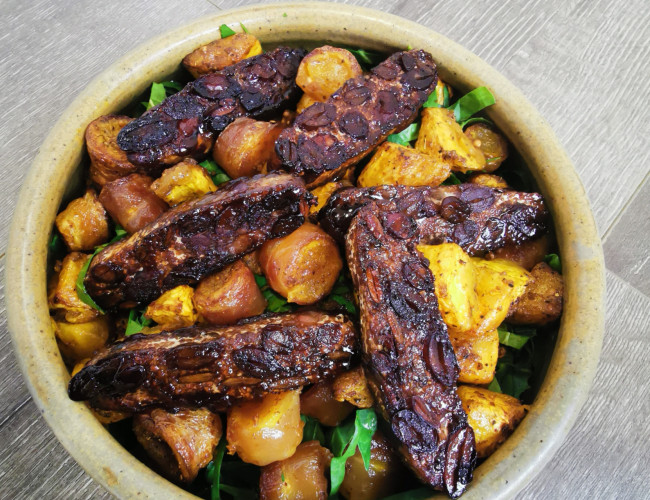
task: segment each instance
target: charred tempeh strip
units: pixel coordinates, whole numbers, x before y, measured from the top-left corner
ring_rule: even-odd
[[[276,142],[276,150],[285,169],[291,172],[304,177],[309,187],[316,186],[341,175],[393,132],[403,129],[416,118],[418,110],[435,88],[437,81],[436,66],[430,54],[420,49],[394,54],[374,68],[370,74],[349,80],[324,103],[316,103],[304,110],[296,119],[293,126],[284,130]]]
[[[550,226],[550,217],[541,194],[527,193],[472,184],[462,184],[449,186],[429,187],[381,186],[370,188],[350,188],[341,190],[330,197],[327,204],[319,213],[320,225],[341,243],[354,216],[360,208],[372,202],[378,204],[383,210],[400,211],[408,215],[413,225],[411,239],[420,243],[433,244],[452,242],[459,244],[468,254],[475,255],[490,251],[510,243],[517,244],[540,237],[547,232]]]
[[[211,149],[214,139],[230,122],[241,116],[260,117],[291,103],[299,97],[299,90],[295,82],[298,65],[307,51],[280,47],[272,51],[249,58],[217,72],[205,75],[188,84],[183,90],[167,99],[124,127],[117,137],[118,144],[128,155],[129,161],[138,166],[140,171],[156,177],[168,166],[188,157],[200,157]]]
[[[414,227],[414,221],[403,213],[384,211],[374,202],[359,210],[353,220],[346,238],[347,259],[359,299],[362,341],[362,357],[371,388],[404,461],[422,481],[455,497],[459,496],[471,480],[475,461],[475,439],[456,391],[458,369],[453,349],[439,311],[434,289],[434,279],[425,260],[408,240],[409,228]]]
[[[305,221],[311,196],[301,180],[290,175],[278,173],[234,180],[218,190],[194,201],[183,203],[166,212],[158,219],[141,230],[101,251],[92,261],[84,282],[88,292],[99,305],[106,308],[127,307],[150,302],[167,290],[182,284],[192,284],[209,274],[219,270],[260,246],[268,239],[284,236],[297,228]]]
[[[135,335],[102,351],[71,379],[68,390],[70,398],[77,401],[88,400],[95,408],[140,412],[152,407],[174,408],[185,407],[207,407],[216,411],[224,410],[236,399],[248,399],[272,392],[282,392],[320,381],[348,368],[357,343],[354,325],[342,315],[334,315],[313,311],[306,311],[282,315],[263,316],[231,326],[205,328],[191,327],[155,335]]]

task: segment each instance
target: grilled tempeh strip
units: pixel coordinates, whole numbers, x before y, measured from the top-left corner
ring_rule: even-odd
[[[164,101],[124,127],[118,135],[117,143],[127,154],[129,160],[143,173],[156,177],[168,166],[178,162],[187,157],[199,157],[208,152],[212,146],[215,137],[231,122],[241,116],[261,117],[298,99],[300,93],[295,81],[298,66],[305,54],[305,50],[280,47],[272,51],[243,60],[220,71],[202,76],[186,85],[184,89]]]
[[[415,227],[413,217],[400,212],[385,211],[374,201],[358,211],[347,234],[346,245],[348,263],[359,299],[362,341],[362,358],[369,383],[388,428],[404,461],[422,481],[455,497],[460,496],[471,480],[475,461],[475,438],[456,391],[458,368],[446,327],[441,317],[434,289],[434,280],[426,261],[409,240],[410,229]]]
[[[288,171],[304,177],[308,187],[317,186],[342,175],[350,167],[370,152],[391,133],[403,129],[415,119],[420,107],[434,90],[437,82],[436,66],[430,54],[420,49],[394,54],[374,68],[370,74],[349,80],[324,103],[315,103],[299,114],[293,125],[282,132],[276,142],[276,150],[284,168]]]
[[[290,314],[263,316],[244,321],[232,326],[203,328],[193,327],[152,335],[137,334],[100,352],[78,373],[71,379],[68,390],[70,398],[76,401],[88,400],[96,408],[140,413],[151,407],[161,407],[169,409],[187,407],[192,408],[205,407],[221,412],[237,399],[248,399],[272,392],[282,392],[320,381],[348,368],[356,346],[356,333],[353,324],[342,315],[334,315],[313,311],[304,311]]]
[[[351,188],[343,189],[332,195],[318,216],[322,227],[337,240],[342,242],[353,218],[360,208],[372,202],[382,207],[384,211],[401,211],[409,216],[408,238],[419,243],[430,244],[455,242],[471,255],[482,254],[510,243],[517,244],[540,237],[550,229],[550,217],[541,194],[494,188],[469,183],[457,185],[433,187],[384,186],[368,188]]]
[[[106,308],[131,307],[154,300],[165,291],[182,284],[194,284],[203,277],[219,270],[260,246],[268,239],[284,236],[299,227],[304,221],[307,214],[311,196],[300,179],[287,174],[274,174],[234,180],[218,190],[199,199],[181,204],[166,212],[155,221],[134,234],[107,247],[93,258],[84,282],[87,292],[101,306]]]

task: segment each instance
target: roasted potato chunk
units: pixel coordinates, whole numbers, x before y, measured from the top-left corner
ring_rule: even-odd
[[[310,441],[300,444],[292,456],[284,460],[265,466],[262,470],[260,478],[260,500],[327,500],[327,480],[325,473],[333,456],[328,449],[321,446],[318,441]]]
[[[254,274],[261,275],[263,274],[259,261],[259,249],[243,256],[241,260],[245,263]]]
[[[325,101],[349,79],[362,75],[362,69],[353,54],[346,50],[326,45],[315,49],[305,56],[301,62],[296,77],[296,84],[308,95],[312,98],[319,101]]]
[[[269,284],[273,289],[289,301],[302,305],[314,304],[331,291],[342,268],[343,264],[336,242],[326,232],[316,225],[307,222],[295,231],[287,236],[269,241],[264,244],[260,253],[260,263]]]
[[[526,414],[527,407],[511,396],[494,392],[481,388],[469,386],[458,386],[458,394],[468,418],[468,422],[475,434],[477,456],[481,459],[492,454],[506,439],[513,431]]]
[[[162,326],[163,329],[170,330],[193,325],[197,320],[198,316],[193,303],[194,291],[189,285],[180,285],[164,293],[147,307],[144,315]]]
[[[299,101],[298,102],[296,107],[296,111],[297,113],[301,113],[307,108],[313,104],[321,101],[318,101],[306,94],[303,94]]]
[[[277,394],[269,394],[258,400],[239,402],[230,408],[227,415],[227,433],[228,449],[231,454],[237,453],[243,461],[257,465],[262,466],[291,457],[295,452],[302,439],[302,431],[304,424],[300,417],[300,389]]]
[[[61,264],[59,274],[51,280],[48,292],[48,306],[51,311],[62,313],[64,320],[69,323],[85,323],[94,319],[100,315],[99,311],[81,301],[76,290],[76,282],[81,270],[86,262],[90,259],[90,255],[77,252],[72,252],[66,256]]]
[[[506,189],[510,187],[505,180],[501,177],[493,174],[485,174],[479,173],[471,176],[468,180],[470,183],[482,185],[493,188],[499,188]]]
[[[356,368],[343,373],[336,377],[332,382],[332,390],[334,397],[337,401],[346,401],[359,408],[367,408],[372,407],[374,403],[374,399],[371,393],[362,366]]]
[[[351,404],[335,399],[331,382],[321,382],[313,386],[301,395],[301,413],[314,418],[324,425],[333,427],[338,425],[351,413],[354,408]]]
[[[485,158],[481,150],[474,145],[471,139],[464,134],[461,127],[455,120],[453,111],[443,108],[432,108],[423,109],[420,131],[414,148],[423,153],[451,162],[452,170],[463,172],[478,170],[484,170],[486,166]]]
[[[491,382],[494,377],[496,365],[498,360],[499,342],[499,338],[497,329],[478,334],[471,333],[455,333],[450,331],[449,335],[456,357],[459,367],[459,382],[477,384],[487,384]]]
[[[85,140],[91,162],[90,169],[90,176],[91,180],[101,186],[107,183],[136,172],[136,167],[128,161],[126,153],[117,145],[117,136],[121,129],[133,119],[126,116],[105,115],[96,119],[89,124],[85,132]]]
[[[493,129],[490,125],[483,123],[476,123],[466,128],[464,132],[466,136],[470,138],[474,146],[481,150],[485,158],[485,165],[484,170],[489,173],[496,170],[508,156],[508,147],[507,142],[504,137]]]
[[[194,294],[194,305],[203,318],[210,323],[218,325],[231,324],[241,319],[261,314],[266,307],[266,302],[252,272],[243,261],[239,260],[220,271],[201,280]]]
[[[262,53],[262,48],[260,43],[255,36],[247,33],[239,33],[234,35],[216,40],[200,47],[184,57],[182,61],[183,66],[196,78],[204,74],[220,71],[226,67],[245,59]]]
[[[132,174],[126,177],[121,178],[106,184],[101,191],[99,199],[109,213],[128,233],[132,234],[158,218],[169,206],[151,190],[152,178],[139,174]]]
[[[213,158],[231,178],[248,177],[260,173],[267,173],[270,164],[274,162],[275,152],[275,141],[284,127],[281,123],[259,121],[246,117],[240,117],[228,125],[218,137],[213,150]]]
[[[309,210],[310,216],[315,216],[325,205],[329,199],[335,192],[344,187],[353,185],[344,179],[343,181],[329,182],[310,191],[315,197],[318,205],[311,206]]]
[[[88,189],[84,196],[71,201],[64,210],[57,215],[55,223],[69,250],[74,251],[92,250],[96,246],[106,242],[109,236],[108,217],[94,190]]]
[[[551,246],[551,241],[550,236],[546,235],[539,238],[524,242],[518,245],[510,244],[495,250],[487,255],[486,258],[491,259],[497,258],[511,261],[529,271],[537,264],[543,261],[544,257],[550,252]]]
[[[531,271],[531,282],[526,288],[524,293],[512,306],[508,316],[508,322],[521,325],[526,324],[543,325],[558,319],[562,313],[564,288],[563,277],[544,262],[540,262]]]
[[[165,476],[173,480],[189,483],[195,479],[200,469],[206,466],[212,459],[214,451],[222,435],[222,426],[221,417],[204,408],[199,409],[181,409],[174,414],[161,409],[155,409],[150,412],[136,415],[133,420],[133,430],[136,437],[147,453],[156,463]]]
[[[68,323],[64,321],[60,321],[52,320],[54,332],[57,338],[64,347],[62,350],[66,355],[76,361],[85,358],[91,357],[93,353],[104,346],[109,336],[110,330],[108,319],[103,315],[90,321],[82,323]]]
[[[439,156],[432,156],[419,152],[412,148],[389,142],[384,142],[379,146],[369,162],[364,168],[357,181],[359,187],[366,187],[383,185],[436,186],[440,185],[449,175],[451,170],[451,162]]]
[[[437,102],[441,105],[448,106],[445,103],[445,90],[448,95],[449,100],[453,95],[453,91],[452,87],[447,84],[439,78],[438,79],[435,90]]]
[[[151,188],[157,196],[163,200],[171,206],[200,197],[209,192],[214,192],[217,188],[206,170],[202,167],[193,159],[187,159],[163,171],[162,175],[151,184]]]

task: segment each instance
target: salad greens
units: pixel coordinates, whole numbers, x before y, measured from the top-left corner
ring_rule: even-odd
[[[492,94],[487,88],[483,86],[475,89],[461,97],[453,104],[447,108],[453,110],[456,121],[463,126],[464,122],[468,121],[472,116],[485,108],[491,105],[495,104],[496,100]]]
[[[163,82],[154,82],[151,87],[149,100],[141,103],[145,108],[147,110],[162,103],[166,98],[181,90],[183,87],[180,83],[173,81],[165,81]]]
[[[504,323],[498,329],[499,341],[501,345],[505,346],[505,353],[497,362],[494,380],[489,385],[487,389],[520,398],[521,394],[531,387],[531,377],[537,370],[536,366],[540,365],[549,354],[543,351],[548,349],[548,344],[555,339],[549,337],[540,348],[536,349],[535,341],[538,333],[535,328],[510,325]]]
[[[221,38],[226,38],[228,37],[236,34],[237,33],[225,24],[221,24],[219,28]]]
[[[396,143],[407,147],[411,145],[409,144],[417,139],[420,127],[420,122],[414,122],[400,132],[396,134],[391,134],[387,137],[386,141]]]
[[[329,296],[324,300],[332,300],[345,308],[349,314],[356,314],[357,312],[356,306],[351,299],[353,296],[353,290],[351,280],[342,272],[341,272]]]
[[[305,442],[315,440],[319,441],[322,446],[326,446],[325,435],[321,425],[315,418],[305,415],[301,415],[301,419],[305,424],[303,428],[303,438],[302,442]]]
[[[125,332],[125,336],[129,336],[141,332],[145,327],[150,326],[153,322],[152,320],[144,316],[144,310],[134,309],[130,309]]]
[[[545,256],[544,260],[551,268],[557,272],[562,272],[562,267],[561,263],[560,258],[557,254],[553,253]]]
[[[203,167],[210,174],[215,185],[219,185],[230,180],[232,180],[215,161],[211,159],[206,159],[198,164]]]
[[[265,277],[261,275],[255,275],[255,279],[258,286],[261,290],[264,297],[267,301],[267,306],[266,311],[278,313],[279,312],[290,312],[294,310],[295,306],[287,302],[287,300],[273,290],[272,290]]]
[[[386,59],[385,54],[378,52],[370,50],[356,48],[346,47],[342,47],[347,50],[353,54],[363,69],[367,70],[375,66]]]

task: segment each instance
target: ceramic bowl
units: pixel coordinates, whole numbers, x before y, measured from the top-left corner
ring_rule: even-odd
[[[237,28],[240,21],[265,44],[307,41],[349,45],[388,51],[412,46],[432,52],[442,78],[463,91],[486,84],[498,102],[487,112],[523,157],[543,193],[554,218],[566,282],[565,308],[555,349],[546,377],[527,417],[505,444],[476,470],[474,482],[463,497],[467,500],[481,498],[509,498],[527,484],[552,456],[566,436],[586,398],[594,376],[602,343],[604,279],[602,250],[586,195],[571,163],[548,125],[517,88],[490,66],[454,42],[418,24],[382,12],[338,4],[307,2],[246,7],[210,16],[156,38],[133,50],[97,77],[66,110],[41,147],[22,190],[11,226],[6,275],[9,324],[18,360],[36,404],[63,446],[93,478],[119,498],[183,499],[196,498],[156,474],[121,447],[83,404],[71,402],[66,392],[69,375],[60,356],[49,319],[46,295],[47,242],[58,208],[81,185],[85,127],[93,118],[122,109],[154,81],[161,81],[177,70],[183,56],[197,47],[219,37],[218,25],[225,23]]]

